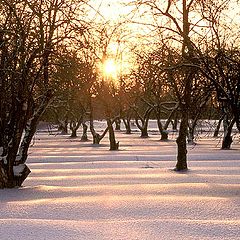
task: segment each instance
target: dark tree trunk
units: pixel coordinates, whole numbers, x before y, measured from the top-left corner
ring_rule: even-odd
[[[168,140],[168,132],[165,130],[164,129],[161,133],[161,140],[164,141]]]
[[[224,131],[224,135],[222,143],[222,148],[220,149],[230,149],[231,147],[231,143],[232,145],[233,140],[231,135],[233,126],[235,122],[235,119],[232,119],[230,123],[227,127],[225,127]]]
[[[21,143],[21,146],[20,146],[17,158],[17,164],[22,164],[26,162],[28,155],[28,150],[33,137],[36,131],[37,126],[38,122],[39,119],[35,118],[36,119],[32,118],[27,125],[27,128],[26,126],[24,137]]]
[[[175,112],[173,121],[172,122],[172,129],[175,131],[179,130],[177,129],[178,125],[178,114],[179,113]]]
[[[160,134],[161,134],[161,139],[160,140],[164,141],[168,140],[168,134],[167,130],[164,129],[161,122],[160,118],[157,117],[157,122]]]
[[[81,137],[81,141],[88,141],[87,131],[88,127],[86,123],[84,121],[82,124],[83,132]]]
[[[48,91],[44,97],[43,95],[42,101],[40,105],[35,111],[32,116],[28,121],[25,128],[25,132],[19,148],[18,154],[15,160],[13,168],[14,176],[14,185],[20,187],[31,171],[30,170],[25,164],[26,161],[28,156],[28,150],[33,137],[36,131],[37,127],[37,125],[41,116],[44,112],[48,105],[52,96],[52,95],[51,91]]]
[[[23,133],[25,127],[30,113],[29,108],[27,102],[20,102],[14,99],[12,103],[12,108],[10,114],[10,119],[7,125],[5,131],[1,134],[4,139],[2,154],[0,158],[1,166],[1,175],[0,180],[3,180],[4,182],[0,184],[7,188],[11,188],[16,187],[16,180],[14,170],[14,165],[16,165],[16,160]]]
[[[78,137],[77,136],[77,129],[73,128],[75,129],[71,129],[72,133],[71,131],[71,136],[69,137],[74,138]]]
[[[0,189],[8,187],[7,186],[8,179],[7,175],[6,170],[3,163],[2,162],[1,160],[0,162]]]
[[[25,128],[25,133],[18,152],[17,160],[17,164],[22,164],[26,162],[28,155],[28,150],[33,137],[36,131],[39,120],[42,115],[46,109],[52,97],[52,95],[51,91],[48,91],[45,96],[43,96],[41,104],[35,111],[31,119],[29,119]]]
[[[144,138],[148,138],[149,136],[148,135],[148,131],[147,126],[145,126],[139,130],[141,130],[141,136],[140,137]]]
[[[115,125],[115,130],[116,130],[120,131],[121,129],[121,122],[120,118],[116,118],[115,123],[116,127]]]
[[[18,187],[22,186],[22,184],[31,172],[29,168],[28,168],[26,164],[20,164],[16,166],[14,166],[14,185]]]
[[[187,138],[188,122],[188,116],[187,111],[183,111],[182,109],[182,114],[180,126],[179,133],[179,135],[176,141],[177,143],[178,148],[177,151],[177,162],[175,170],[178,171],[188,170],[187,169],[187,146],[186,142]]]
[[[0,168],[1,174],[0,181],[4,181],[0,184],[1,187],[6,188],[13,188],[17,186],[19,186],[18,179],[20,177],[22,178],[21,182],[23,182],[29,173],[31,171],[24,171],[28,174],[24,177],[20,171],[17,176],[15,173],[14,168],[16,164],[19,165],[19,164],[20,163],[16,162],[18,150],[20,144],[22,133],[22,132],[19,127],[19,126],[14,125],[16,126],[13,126],[14,129],[13,134],[9,139],[7,149],[3,151],[5,155],[1,157],[2,159]],[[25,164],[21,164],[21,168],[22,170],[27,169],[29,170],[27,166]]]
[[[71,135],[69,136],[72,138],[76,138],[77,136],[77,131],[81,123],[81,122],[76,123],[75,121],[71,121],[70,124]]]
[[[104,137],[108,131],[108,126],[101,135],[96,132],[93,126],[93,122],[92,124],[90,120],[90,130],[92,134],[93,140],[93,144],[100,144],[100,142]]]
[[[230,132],[225,136],[224,137],[222,143],[222,149],[230,149],[231,147],[232,142],[233,142],[231,134],[231,132]]]
[[[119,146],[119,142],[116,142],[114,130],[112,125],[112,121],[109,119],[107,119],[107,122],[109,133],[110,149],[111,150],[118,150]]]
[[[179,106],[178,102],[176,105],[172,110],[169,116],[168,117],[168,118],[164,126],[164,130],[167,130],[169,126],[169,125],[172,121],[173,129],[173,130],[177,130],[177,110]],[[176,122],[175,124],[175,120],[176,118]],[[174,120],[174,121],[172,120],[173,118]]]
[[[99,134],[97,133],[96,133],[92,135],[93,137],[93,144],[100,144],[101,138]]]
[[[58,128],[61,132],[62,135],[67,135],[68,133],[68,122],[66,121],[61,121],[59,124],[59,128]]]
[[[148,137],[148,124],[150,117],[151,114],[154,109],[153,107],[149,107],[145,112],[143,117],[141,116],[140,115],[136,109],[135,108],[136,116],[135,121],[137,126],[140,130],[141,132],[141,136],[139,137],[146,138]],[[139,121],[140,119],[141,123],[140,125]]]
[[[70,128],[72,132],[71,135],[72,138],[76,138],[77,136],[77,131],[79,128],[83,120],[83,116],[79,116],[76,120],[71,120],[70,123]]]
[[[96,132],[94,128],[93,117],[92,119],[92,114],[90,114],[90,129],[93,139],[93,144],[99,144],[100,142],[104,137],[108,131],[108,126],[101,135]]]
[[[125,126],[126,130],[126,134],[131,134],[131,120],[127,118],[128,119],[124,119],[123,117],[123,122]]]
[[[189,126],[188,133],[188,139],[187,140],[189,145],[193,145],[194,143],[194,134],[195,130],[193,126]]]
[[[214,136],[213,134],[214,137],[218,137],[221,124],[224,118],[224,113],[220,118],[214,132]]]
[[[148,138],[148,120],[150,119],[145,119],[145,120],[141,118],[140,120],[141,120],[142,125],[139,124],[139,120],[137,118],[135,121],[138,128],[140,129],[141,133],[140,137],[144,138]]]
[[[197,124],[198,118],[196,118],[191,122],[193,123],[189,123],[188,130],[188,144],[192,145],[195,144],[195,140],[194,142],[195,136],[195,131]]]

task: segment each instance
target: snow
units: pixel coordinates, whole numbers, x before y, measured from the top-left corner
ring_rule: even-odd
[[[206,134],[199,135],[197,145],[189,147],[189,171],[182,173],[174,172],[176,153],[175,133],[169,133],[171,140],[164,142],[160,141],[155,129],[151,126],[150,138],[144,139],[139,138],[139,132],[129,135],[117,131],[117,139],[120,143],[120,151],[109,151],[108,137],[106,136],[99,146],[95,146],[90,142],[80,142],[80,138],[72,139],[65,135],[48,135],[47,131],[39,131],[36,135],[29,153],[28,165],[32,172],[22,188],[0,190],[0,240],[16,240],[20,239],[31,240],[59,240],[63,239],[76,240],[146,240],[164,239],[169,240],[187,239],[212,240],[240,240],[240,156],[239,135],[234,136],[233,150],[220,150],[220,139],[215,139]]]
[[[18,165],[13,167],[14,175],[17,176],[21,176],[21,174],[24,170],[25,168],[25,164],[20,164]]]

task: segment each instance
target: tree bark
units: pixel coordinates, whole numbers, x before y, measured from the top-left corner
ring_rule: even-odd
[[[75,128],[70,130],[73,132],[71,132],[71,136],[69,137],[73,138],[76,138],[77,136],[77,129]]]
[[[173,131],[177,131],[178,129],[178,115],[177,110],[174,115],[174,117],[172,123],[172,127]]]
[[[146,124],[144,127],[140,129],[141,131],[141,136],[139,137],[144,138],[148,138],[149,137],[148,134],[148,130]]]
[[[192,119],[192,123],[189,123],[188,128],[188,144],[192,145],[196,143],[194,142],[195,136],[195,130],[197,125],[198,117],[196,117],[193,121]]]
[[[101,135],[96,132],[94,128],[93,119],[90,113],[90,129],[93,139],[93,144],[99,144],[100,142],[104,137],[108,131],[108,126]]]
[[[33,137],[36,131],[39,120],[42,115],[46,109],[52,97],[52,93],[53,92],[49,91],[43,96],[40,106],[34,111],[33,116],[29,119],[25,128],[25,133],[18,152],[17,160],[17,164],[22,164],[26,162],[28,154],[28,150]]]
[[[59,128],[58,128],[61,132],[62,135],[67,135],[68,133],[68,121],[66,120],[62,121],[60,121],[59,124]]]
[[[112,125],[112,121],[109,119],[107,119],[107,122],[109,133],[110,149],[111,150],[118,150],[119,146],[119,142],[116,142],[114,130]]]
[[[164,129],[161,122],[160,118],[157,117],[157,122],[160,134],[161,134],[161,139],[160,140],[164,141],[168,140],[168,134],[167,130]]]
[[[120,118],[116,118],[115,123],[116,127],[115,125],[115,130],[116,130],[120,131],[121,129],[121,122]]]
[[[125,134],[126,133],[127,134],[131,134],[131,120],[127,118],[128,119],[124,119],[123,117],[123,122],[125,126],[126,130]]]
[[[2,161],[0,161],[0,189],[6,188],[7,186],[8,179],[7,175],[6,170],[4,167],[4,163],[3,165]]]
[[[224,118],[224,114],[225,115],[224,113],[220,118],[214,132],[214,136],[213,134],[214,137],[218,137],[219,132],[221,124]]]
[[[230,123],[226,128],[224,131],[224,135],[222,143],[222,145],[221,149],[225,149],[227,150],[231,148],[231,143],[232,145],[233,140],[231,135],[233,126],[235,123],[235,119],[232,119]]]
[[[177,143],[178,148],[177,151],[177,162],[175,170],[178,171],[188,170],[187,169],[187,146],[186,142],[187,136],[188,120],[188,116],[187,111],[182,111],[181,122],[180,124],[179,135],[176,141]]]
[[[84,121],[82,124],[83,132],[81,137],[81,141],[88,141],[87,131],[88,127],[86,123]]]
[[[75,138],[77,137],[77,131],[79,128],[82,122],[82,117],[80,117],[77,121],[77,122],[74,120],[73,119],[70,123],[71,135],[70,137]]]

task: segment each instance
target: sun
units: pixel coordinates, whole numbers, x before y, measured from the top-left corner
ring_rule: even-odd
[[[105,76],[109,77],[116,78],[118,74],[118,67],[116,62],[112,59],[107,59],[103,65],[103,72]]]

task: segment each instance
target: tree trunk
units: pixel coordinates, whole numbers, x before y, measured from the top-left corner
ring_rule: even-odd
[[[108,130],[108,127],[106,128],[102,134],[102,135],[99,134],[95,131],[92,117],[90,114],[90,129],[93,139],[93,144],[99,144],[102,139],[103,139],[106,134]]]
[[[4,167],[4,163],[3,165],[2,161],[0,161],[0,189],[6,188],[7,186],[8,179],[7,175],[6,170]]]
[[[28,155],[28,150],[33,137],[36,131],[38,120],[39,119],[31,119],[27,125],[27,128],[26,126],[24,137],[21,143],[18,154],[16,161],[17,159],[17,164],[22,164],[26,162]]]
[[[231,147],[231,143],[232,145],[233,140],[231,135],[233,126],[235,122],[235,119],[232,119],[230,123],[224,130],[224,135],[222,143],[222,148],[220,149],[230,149]]]
[[[178,115],[177,110],[174,115],[174,118],[172,122],[172,127],[173,131],[177,131],[178,123]]]
[[[81,137],[81,141],[88,141],[87,131],[88,127],[86,123],[84,121],[82,124],[83,132]]]
[[[192,145],[196,143],[194,141],[195,135],[195,131],[197,124],[198,118],[196,117],[193,121],[192,119],[192,123],[189,123],[188,130],[188,144]]]
[[[224,113],[220,118],[214,132],[214,136],[213,134],[214,137],[218,137],[219,132],[221,124],[224,118],[224,114],[225,115]]]
[[[138,113],[136,109],[135,110],[137,117],[136,115],[135,121],[137,126],[140,130],[141,132],[141,136],[139,137],[146,138],[148,137],[148,124],[150,117],[151,114],[154,109],[153,107],[149,107],[145,112],[143,117]],[[140,126],[139,120],[141,121],[141,125]]]
[[[125,134],[126,133],[127,134],[131,134],[131,120],[127,118],[128,119],[124,119],[123,117],[123,122],[125,126],[126,130]]]
[[[221,149],[227,149],[227,150],[231,148],[231,143],[232,145],[233,139],[232,141],[231,131],[227,133],[226,136],[225,135],[222,142],[222,146]]]
[[[147,126],[145,126],[140,129],[141,131],[141,136],[140,137],[144,138],[148,138],[149,136],[148,135],[148,131]]]
[[[161,139],[160,140],[164,141],[168,140],[168,131],[167,130],[163,130],[161,133]]]
[[[161,122],[160,118],[157,117],[157,122],[160,134],[161,134],[161,139],[160,140],[164,141],[168,140],[168,134],[167,130],[164,129]]]
[[[79,116],[77,120],[71,120],[70,123],[70,128],[72,132],[71,135],[72,138],[76,138],[77,136],[77,131],[79,128],[83,120],[83,116]]]
[[[177,162],[175,170],[178,171],[188,170],[187,169],[187,146],[186,142],[188,126],[188,115],[186,110],[182,110],[181,122],[180,124],[179,135],[176,141],[177,143],[178,148],[177,151]]]
[[[148,124],[148,120],[140,119],[142,123],[142,127],[139,123],[137,118],[135,121],[137,126],[141,132],[141,136],[140,137],[144,138],[148,138],[148,128],[147,130]]]
[[[120,118],[117,118],[115,121],[115,126],[116,124],[115,129],[116,130],[120,131],[121,129],[121,122]]]
[[[32,117],[32,118],[29,119],[25,128],[25,133],[23,138],[19,149],[18,154],[16,161],[17,164],[22,164],[26,162],[28,154],[28,150],[33,137],[36,131],[39,120],[42,115],[46,109],[52,97],[52,92],[50,91],[48,91],[44,97],[43,95],[42,101],[40,105],[35,111]]]
[[[172,110],[169,116],[168,117],[168,118],[165,124],[163,129],[166,130],[168,129],[169,125],[172,121],[172,118],[174,118],[174,123],[176,118],[177,120],[177,110],[179,106],[178,102],[175,107]],[[177,128],[175,124],[173,124],[173,130],[176,130]]]
[[[72,133],[71,131],[71,136],[69,137],[73,138],[76,138],[77,136],[77,129],[75,128],[73,128],[71,129]]]
[[[110,149],[111,150],[118,150],[119,146],[119,142],[116,142],[114,130],[112,125],[112,121],[109,119],[107,119],[107,122],[109,133]]]
[[[97,133],[96,133],[92,135],[93,137],[93,144],[100,144],[101,139],[99,134]]]
[[[5,139],[5,143],[3,147],[3,150],[2,155],[0,161],[2,160],[2,165],[1,165],[5,172],[3,175],[7,176],[6,181],[4,184],[6,188],[12,188],[16,186],[16,183],[14,174],[14,170],[13,168],[16,163],[16,159],[17,157],[18,151],[21,141],[22,136],[26,125],[29,112],[29,107],[22,102],[17,102],[17,101],[13,103],[12,116],[7,126],[7,129],[3,136]]]
[[[60,121],[59,128],[58,128],[61,132],[62,135],[67,135],[68,133],[68,122],[66,121]]]
[[[193,126],[189,126],[188,133],[188,139],[187,140],[189,145],[194,145],[194,130]]]

